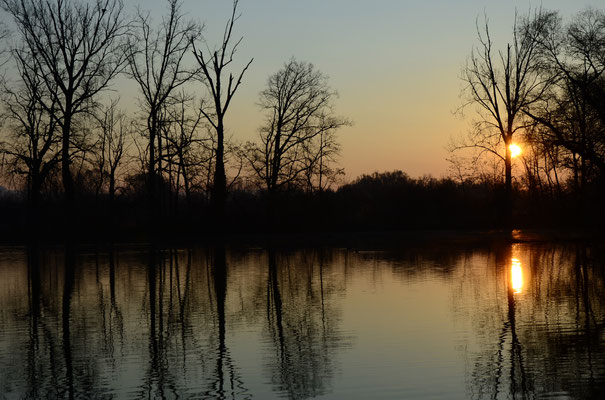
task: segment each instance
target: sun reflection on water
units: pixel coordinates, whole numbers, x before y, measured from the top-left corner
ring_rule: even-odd
[[[511,260],[511,285],[514,293],[521,293],[523,288],[523,273],[521,263],[519,259],[513,258]]]

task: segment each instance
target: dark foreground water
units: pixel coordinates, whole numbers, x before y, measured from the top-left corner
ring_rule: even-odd
[[[363,249],[330,248],[285,250],[258,248],[152,248],[146,246],[105,248],[0,248],[0,398],[74,398],[365,399],[465,399],[598,398],[605,384],[605,265],[596,249],[577,244],[508,244],[502,242],[484,246],[459,244]]]

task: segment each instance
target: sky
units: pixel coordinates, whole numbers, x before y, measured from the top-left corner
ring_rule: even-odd
[[[342,128],[339,132],[342,149],[340,163],[345,169],[347,181],[362,174],[377,171],[401,170],[414,177],[430,174],[439,178],[447,173],[447,145],[450,137],[461,135],[469,129],[472,112],[462,116],[456,112],[462,102],[460,72],[476,41],[476,20],[487,15],[496,48],[503,48],[510,39],[515,12],[525,13],[537,6],[557,10],[567,19],[586,7],[603,8],[602,0],[543,0],[539,2],[517,1],[435,0],[240,0],[240,18],[236,23],[234,37],[243,37],[236,58],[235,69],[254,57],[227,117],[227,133],[238,141],[256,140],[264,117],[258,105],[258,94],[265,87],[268,77],[280,69],[291,58],[313,63],[316,68],[328,76],[330,85],[340,95],[334,104],[337,114],[352,120],[354,126]],[[204,24],[204,36],[211,47],[219,42],[233,3],[228,0],[183,0],[183,9],[189,17]],[[153,0],[138,4],[159,18],[166,8],[164,0]]]

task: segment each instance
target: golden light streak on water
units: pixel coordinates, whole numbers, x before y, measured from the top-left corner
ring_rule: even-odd
[[[523,288],[523,272],[520,260],[512,257],[511,262],[511,285],[514,293],[521,293]]]

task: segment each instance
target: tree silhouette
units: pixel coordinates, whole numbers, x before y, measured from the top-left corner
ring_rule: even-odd
[[[462,78],[466,85],[464,95],[468,102],[462,106],[477,105],[481,117],[470,137],[471,144],[458,147],[475,146],[492,153],[505,162],[505,195],[503,206],[506,223],[510,224],[511,210],[512,176],[512,158],[510,148],[514,134],[525,128],[526,122],[523,118],[523,111],[539,100],[549,86],[550,81],[544,79],[539,73],[540,67],[538,54],[539,36],[545,21],[540,10],[533,16],[516,17],[513,29],[513,38],[504,51],[494,52],[487,16],[483,28],[477,27],[479,45],[472,50],[468,61],[462,72]],[[501,142],[505,145],[505,153],[503,157],[499,150]]]
[[[116,182],[118,169],[123,164],[129,145],[128,139],[130,130],[130,124],[126,117],[126,114],[118,109],[118,100],[112,100],[107,106],[102,108],[97,118],[98,128],[98,136],[97,145],[94,154],[99,174],[97,185],[96,194],[97,196],[107,177],[107,190],[109,197],[110,207],[112,207],[114,202],[116,191]]]
[[[122,69],[124,58],[120,49],[128,29],[122,12],[123,6],[120,0],[98,0],[93,3],[85,3],[74,0],[2,0],[1,6],[13,18],[24,45],[14,51],[16,57],[29,62],[23,64],[30,75],[35,76],[43,82],[49,96],[39,98],[40,104],[54,118],[61,131],[61,146],[62,178],[65,195],[67,213],[71,212],[75,197],[74,184],[71,169],[71,148],[73,132],[72,120],[79,114],[90,111],[98,94],[108,87],[111,81]]]
[[[545,20],[545,26],[539,38],[540,52],[544,64],[549,67],[543,70],[543,75],[554,82],[547,94],[525,111],[538,124],[543,125],[546,142],[565,150],[570,156],[576,190],[584,190],[592,174],[591,170],[597,169],[601,174],[605,173],[605,104],[602,99],[605,92],[605,12],[589,9],[580,13],[568,25],[564,25],[558,13],[550,13]]]
[[[332,108],[332,102],[336,94],[328,85],[326,76],[316,70],[313,64],[302,62],[292,59],[279,71],[268,78],[267,88],[260,93],[260,105],[268,114],[265,126],[260,129],[261,146],[249,144],[248,158],[254,172],[270,193],[281,188],[296,184],[303,177],[317,171],[319,178],[319,187],[323,186],[328,163],[338,150],[337,144],[334,138],[334,131],[350,123],[345,119],[335,115]]]
[[[128,75],[137,82],[142,97],[141,101],[146,120],[146,128],[145,135],[148,135],[147,153],[147,187],[151,213],[157,213],[159,205],[157,195],[161,178],[161,167],[160,163],[162,150],[161,133],[162,126],[165,122],[163,118],[167,107],[173,103],[173,92],[191,79],[195,73],[194,69],[188,68],[185,64],[185,57],[189,52],[192,41],[197,39],[200,34],[200,27],[193,22],[186,22],[179,0],[168,0],[168,15],[162,19],[162,22],[156,30],[148,14],[138,10],[135,20],[135,35],[129,40],[126,53],[128,62]]]
[[[170,184],[174,189],[174,207],[176,212],[182,188],[184,192],[187,207],[190,208],[192,189],[203,176],[206,171],[204,167],[213,157],[209,138],[202,135],[201,132],[204,126],[202,113],[195,106],[195,99],[183,92],[174,97],[174,104],[166,110],[166,122],[163,126],[162,132],[165,145],[164,160],[168,167]]]
[[[16,88],[11,87],[5,82],[2,99],[6,117],[11,128],[1,146],[1,151],[4,156],[4,162],[13,174],[25,176],[26,182],[27,195],[32,213],[36,214],[40,201],[41,191],[45,182],[60,161],[60,137],[56,120],[52,114],[56,111],[57,105],[50,100],[48,111],[40,105],[40,99],[50,96],[31,59],[23,59],[18,52],[16,59],[16,64],[19,75],[19,82]],[[33,63],[33,67],[26,67]]]
[[[226,25],[221,45],[213,50],[208,47],[202,49],[198,43],[192,40],[193,52],[201,70],[200,75],[211,96],[210,104],[202,104],[201,110],[204,116],[216,134],[215,161],[214,176],[212,192],[212,199],[214,210],[219,221],[223,220],[227,190],[227,182],[225,168],[225,130],[224,119],[233,98],[242,81],[243,76],[253,61],[252,58],[235,76],[230,72],[227,78],[227,69],[232,62],[242,38],[233,43],[232,38],[234,23],[240,17],[237,13],[238,0],[234,0],[231,16]]]

